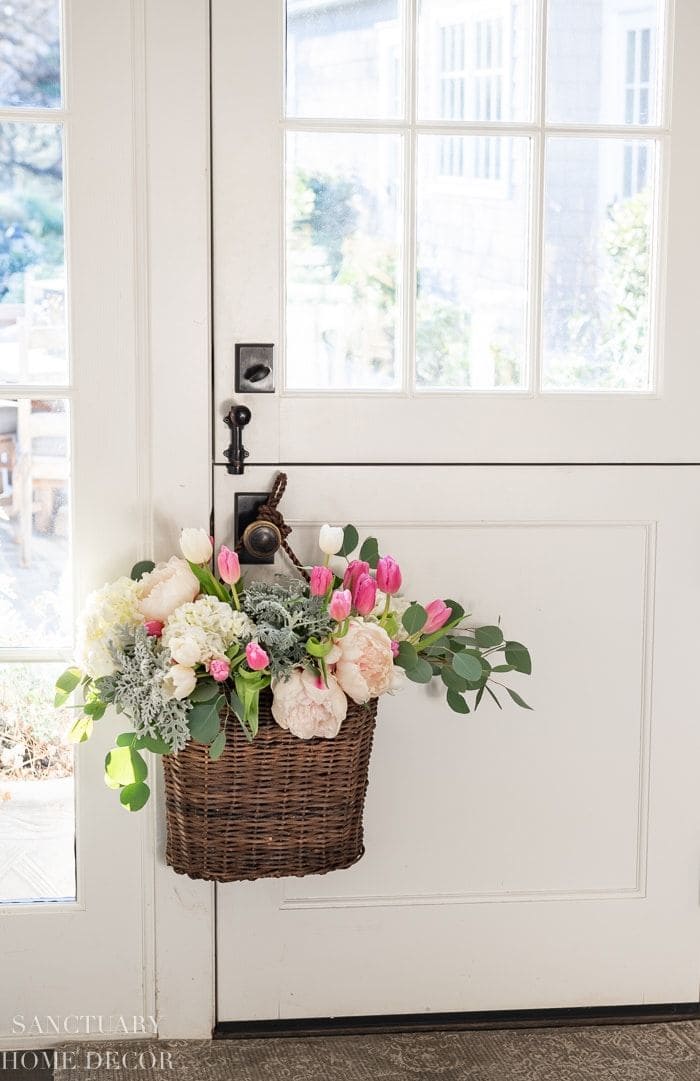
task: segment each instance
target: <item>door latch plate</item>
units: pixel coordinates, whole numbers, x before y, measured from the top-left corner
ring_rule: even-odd
[[[275,393],[273,356],[275,347],[271,344],[246,344],[238,343],[235,347],[235,393]]]
[[[269,499],[269,492],[262,493],[236,493],[234,503],[234,546],[238,545],[246,528],[257,520],[260,507]],[[256,556],[251,554],[243,545],[238,553],[241,564],[265,565],[274,564],[274,554],[265,556]]]

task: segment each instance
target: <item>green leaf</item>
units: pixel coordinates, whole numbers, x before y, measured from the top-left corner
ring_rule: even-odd
[[[509,672],[514,670],[513,666],[509,664],[503,664],[492,667],[492,671],[496,673],[504,673]]]
[[[150,560],[145,560],[136,563],[132,568],[130,575],[131,579],[138,582],[145,574],[153,571],[155,567],[155,563]]]
[[[209,756],[212,761],[217,761],[222,755],[226,746],[226,734],[224,729],[222,728],[210,746],[209,752]]]
[[[448,607],[452,609],[450,620],[453,622],[459,622],[465,617],[465,609],[457,602],[451,599],[444,599],[443,603]]]
[[[377,538],[369,537],[363,543],[359,553],[359,559],[368,563],[372,569],[376,569],[379,559],[379,551]]]
[[[131,812],[139,811],[147,802],[150,796],[150,790],[148,785],[141,781],[124,786],[120,794],[120,803]]]
[[[530,654],[528,650],[523,644],[513,641],[507,641],[505,644],[505,659],[508,664],[512,665],[514,670],[529,675],[532,671],[532,666]]]
[[[503,709],[502,708],[501,704],[493,690],[485,683],[485,689],[497,705],[499,709]]]
[[[395,660],[395,664],[406,670],[415,666],[418,660],[418,655],[412,644],[407,641],[401,641],[399,644],[399,651]]]
[[[238,719],[242,721],[244,717],[244,708],[241,700],[236,692],[227,688],[227,697],[228,705],[237,717]]]
[[[343,543],[339,553],[340,556],[346,556],[353,552],[359,543],[359,535],[357,530],[353,525],[349,524],[344,528]]]
[[[511,688],[507,687],[506,689],[512,700],[520,707],[529,710],[533,710],[525,701],[516,691]]]
[[[424,684],[429,683],[433,677],[433,672],[432,667],[428,661],[418,657],[415,665],[405,671],[408,678],[414,682]]]
[[[454,690],[450,689],[447,693],[447,703],[454,712],[462,714],[467,714],[471,711],[463,696]]]
[[[480,680],[483,674],[483,670],[481,660],[476,654],[469,652],[462,652],[457,654],[453,657],[452,664],[453,669],[458,675],[471,682]]]
[[[94,720],[98,720],[102,718],[106,712],[107,708],[107,704],[97,699],[92,699],[85,704],[84,709],[85,714],[89,716]]]
[[[315,657],[322,658],[328,655],[333,647],[333,642],[329,639],[320,642],[316,636],[311,636],[306,643],[306,652],[310,655]]]
[[[158,755],[163,755],[170,754],[172,750],[171,745],[161,738],[148,735],[141,736],[135,745],[136,749],[141,750],[145,750]]]
[[[478,692],[475,699],[474,710],[478,709],[479,706],[483,698],[485,686],[483,683],[479,688]]]
[[[210,702],[197,704],[188,712],[188,725],[193,740],[203,744],[211,744],[219,732],[220,724],[219,711],[226,701],[222,695]]]
[[[497,647],[504,641],[502,632],[500,628],[496,626],[483,626],[476,629],[475,634],[476,641],[478,646],[483,649],[488,649]]]
[[[135,748],[139,737],[136,732],[125,732],[118,735],[115,742],[117,747],[127,747],[134,746]]]
[[[146,763],[138,751],[131,747],[117,747],[107,753],[105,760],[105,772],[110,781],[121,786],[126,786],[146,779],[148,772]]]
[[[67,734],[68,741],[72,743],[81,743],[87,741],[92,733],[93,725],[93,718],[88,715],[82,715],[76,719],[70,728]]]
[[[416,603],[412,603],[404,613],[402,619],[403,625],[409,635],[413,635],[419,633],[425,624],[427,619],[427,614],[424,608],[420,605]]]
[[[208,568],[188,561],[188,565],[197,579],[204,593],[218,598],[220,600],[229,603],[230,599],[228,594],[223,586],[214,576]]]
[[[218,696],[221,692],[220,684],[208,677],[198,681],[196,686],[189,698],[192,703],[210,702],[214,698]]]
[[[64,671],[59,677],[56,682],[56,693],[54,701],[54,708],[60,708],[67,700],[80,683],[82,678],[82,673],[77,667],[71,667]]]
[[[468,648],[473,649],[476,645],[476,638],[469,636],[450,636],[448,642],[451,648],[455,651],[459,651]]]
[[[448,689],[460,693],[468,689],[468,681],[456,673],[452,668],[444,667],[440,674],[443,682]]]

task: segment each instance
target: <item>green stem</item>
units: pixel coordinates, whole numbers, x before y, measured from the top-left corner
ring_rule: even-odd
[[[231,584],[231,592],[233,601],[235,606],[238,611],[240,611],[240,601],[238,595],[237,589],[235,584]]]

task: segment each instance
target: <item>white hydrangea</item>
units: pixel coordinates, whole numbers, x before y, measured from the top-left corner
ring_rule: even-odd
[[[398,622],[398,628],[395,636],[396,640],[401,641],[407,639],[409,636],[401,622],[403,615],[410,605],[410,600],[403,596],[398,594],[391,597],[391,610],[396,614]],[[378,620],[384,612],[386,596],[381,590],[377,590],[375,606],[371,615]]]
[[[254,634],[254,625],[244,613],[234,610],[230,605],[212,596],[203,596],[194,601],[183,604],[168,619],[162,635],[162,643],[176,663],[190,667],[199,664],[208,664],[212,659],[224,656],[233,644],[249,640]]]
[[[80,669],[92,678],[96,678],[112,674],[115,670],[115,663],[109,647],[122,649],[130,638],[134,628],[144,622],[139,606],[138,583],[123,575],[115,581],[90,594],[82,612],[78,625],[76,660]]]

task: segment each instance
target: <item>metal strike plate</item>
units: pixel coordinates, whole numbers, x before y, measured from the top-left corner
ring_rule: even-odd
[[[273,360],[274,348],[273,344],[246,344],[238,343],[235,347],[235,393],[274,393],[275,388],[274,375],[274,364]]]
[[[268,499],[270,493],[236,493],[234,503],[234,544],[238,545],[247,526],[256,521],[259,509]],[[243,546],[238,553],[241,564],[264,565],[274,564],[274,555],[260,557],[251,555]]]

